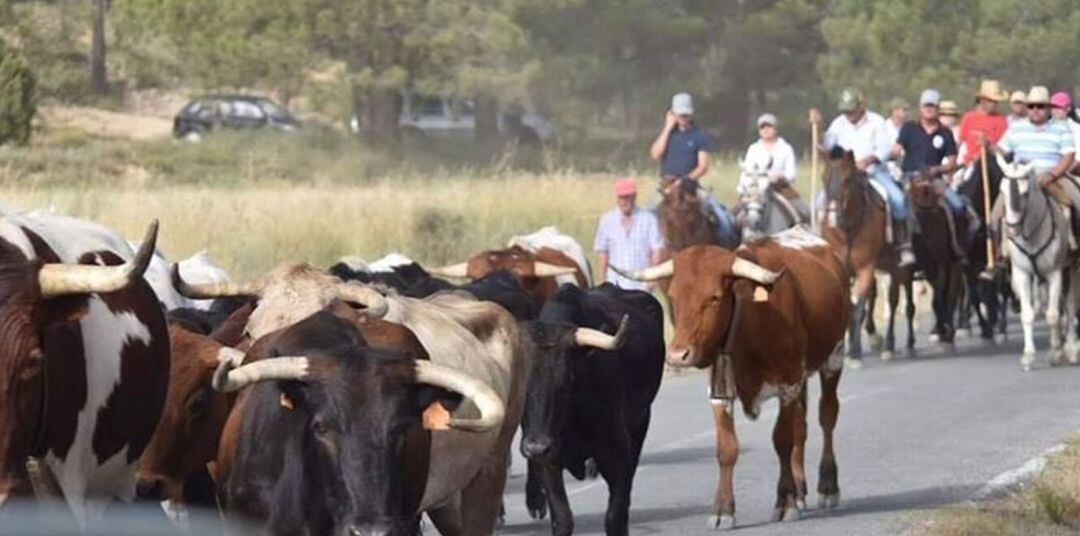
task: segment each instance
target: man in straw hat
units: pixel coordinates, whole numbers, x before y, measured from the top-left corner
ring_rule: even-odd
[[[867,109],[861,93],[853,88],[845,88],[841,93],[838,109],[841,113],[831,122],[825,133],[822,150],[829,151],[837,147],[853,152],[858,169],[866,172],[871,179],[886,191],[891,213],[895,223],[894,242],[900,252],[900,266],[914,265],[915,259],[911,246],[911,233],[906,195],[889,173],[884,164],[891,157],[894,139],[890,139],[884,120],[881,116]],[[819,111],[815,109],[810,112],[811,123],[820,124],[822,119]]]
[[[1075,147],[1072,134],[1067,125],[1051,119],[1049,90],[1044,86],[1033,86],[1025,98],[1028,111],[1026,119],[1016,121],[1010,125],[997,145],[998,151],[1013,155],[1014,160],[1032,162],[1039,183],[1056,197],[1076,208],[1080,208],[1080,191],[1072,180],[1061,180],[1075,161]],[[999,222],[1002,212],[1002,196],[999,196],[994,208],[993,220]],[[1074,226],[1074,232],[1070,237],[1070,247],[1075,250],[1075,226],[1080,220],[1071,216],[1068,209],[1065,215],[1070,218]]]
[[[1011,113],[1007,117],[1008,124],[1012,124],[1014,121],[1025,119],[1027,115],[1026,98],[1026,92],[1018,90],[1012,93],[1009,100]]]
[[[969,165],[977,160],[981,153],[980,149],[985,144],[995,144],[999,142],[1008,127],[1007,119],[997,111],[998,104],[1006,99],[1008,95],[996,80],[983,80],[975,97],[975,108],[965,113],[960,123],[959,140],[963,148],[962,164]]]

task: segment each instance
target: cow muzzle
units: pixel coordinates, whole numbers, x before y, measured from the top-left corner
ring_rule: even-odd
[[[527,458],[534,461],[542,459],[550,455],[552,451],[552,441],[548,438],[523,438],[521,445],[521,452]]]
[[[355,525],[349,526],[345,532],[345,536],[388,536],[393,532],[393,528],[387,524],[367,524],[365,525]]]
[[[681,368],[688,367],[694,365],[693,353],[690,348],[672,346],[667,349],[666,356],[666,362],[669,366]]]

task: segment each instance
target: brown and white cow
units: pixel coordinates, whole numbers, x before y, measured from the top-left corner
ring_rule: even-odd
[[[457,278],[479,279],[497,270],[509,270],[517,279],[519,284],[530,296],[538,307],[542,307],[562,283],[571,283],[585,289],[592,286],[591,270],[580,245],[572,238],[559,232],[555,227],[546,227],[532,234],[512,237],[505,249],[483,251],[472,256],[465,262],[429,270],[434,275]]]
[[[821,506],[828,508],[838,505],[839,491],[833,447],[833,433],[839,408],[837,389],[843,363],[835,352],[843,337],[847,323],[849,291],[843,267],[825,241],[802,226],[748,243],[731,252],[716,246],[693,246],[681,251],[663,265],[626,275],[645,280],[673,277],[669,291],[674,307],[675,334],[667,349],[667,364],[678,367],[713,368],[711,400],[714,413],[720,478],[709,528],[733,528],[735,521],[733,470],[739,451],[732,415],[733,400],[737,397],[751,420],[758,416],[763,399],[779,396],[780,412],[772,435],[781,466],[775,520],[794,520],[805,505],[806,483],[804,456],[806,433],[806,381],[813,373],[820,373],[822,389],[819,411],[825,440],[818,487]]]
[[[169,347],[164,316],[153,292],[142,278],[156,242],[157,223],[152,224],[139,252],[133,252],[118,234],[95,223],[44,213],[0,217],[0,503],[48,486],[63,494],[77,522],[83,526],[99,521],[107,504],[117,498],[130,501],[134,496],[136,463],[157,425],[165,397],[169,368]],[[56,485],[38,486],[46,480]]]
[[[381,297],[362,284],[343,282],[307,265],[280,268],[258,282],[213,287],[177,286],[190,296],[207,296],[241,292],[260,297],[245,331],[255,342],[244,358],[245,365],[230,373],[237,360],[227,362],[223,373],[232,374],[260,361],[262,349],[275,346],[275,337],[289,337],[289,347],[304,347],[291,339],[297,335],[289,328],[310,322],[316,314],[328,312],[342,320],[357,312],[343,303],[365,305],[365,321],[351,321],[355,325],[379,317],[415,336],[421,345],[421,352],[403,352],[414,359],[427,358],[437,366],[462,372],[496,394],[501,405],[499,422],[492,428],[476,431],[454,429],[434,432],[422,466],[430,468],[424,477],[423,496],[416,511],[428,511],[436,525],[446,533],[489,534],[494,526],[505,478],[506,462],[511,441],[523,411],[525,382],[529,364],[523,352],[516,322],[502,307],[455,292],[438,294],[423,300],[399,296]],[[229,508],[229,495],[240,509],[257,516],[271,518],[265,504],[253,505],[245,491],[251,487],[233,477],[239,465],[247,475],[253,465],[243,456],[251,447],[245,444],[245,421],[265,415],[266,407],[249,407],[248,389],[242,393],[223,431],[215,472]],[[351,289],[352,296],[343,296],[341,288]],[[401,351],[400,341],[393,349]],[[369,334],[360,329],[366,340]]]

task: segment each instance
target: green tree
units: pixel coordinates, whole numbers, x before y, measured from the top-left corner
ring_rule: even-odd
[[[19,144],[28,143],[31,135],[31,123],[36,111],[37,96],[35,78],[26,59],[17,50],[8,47],[0,40],[0,145],[12,142]]]

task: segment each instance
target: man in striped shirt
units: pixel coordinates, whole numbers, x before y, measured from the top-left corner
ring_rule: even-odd
[[[609,268],[613,265],[624,270],[639,270],[658,264],[663,260],[664,250],[664,243],[656,216],[650,211],[641,209],[636,206],[637,183],[631,178],[623,178],[616,181],[615,190],[617,207],[606,213],[600,219],[596,233],[594,250],[598,253],[598,268],[604,281],[613,283],[622,288],[641,290],[648,290],[647,284],[622,277]]]

